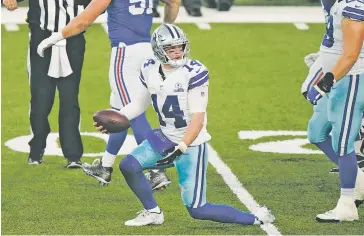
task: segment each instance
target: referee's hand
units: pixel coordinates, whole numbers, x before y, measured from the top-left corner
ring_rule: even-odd
[[[54,33],[49,37],[45,39],[39,44],[37,48],[37,52],[40,57],[44,57],[44,50],[51,47],[60,41],[64,39],[64,38],[61,32],[56,32],[58,33]]]
[[[17,0],[3,0],[2,3],[9,11],[12,11],[18,8],[18,5]]]

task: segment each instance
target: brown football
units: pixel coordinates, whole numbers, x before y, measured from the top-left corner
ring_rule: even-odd
[[[93,116],[93,120],[99,125],[101,125],[106,129],[108,133],[118,133],[123,131],[129,128],[130,126],[130,122],[127,117],[126,117],[118,112],[118,111],[110,109],[104,109],[106,110],[101,110],[96,112]]]

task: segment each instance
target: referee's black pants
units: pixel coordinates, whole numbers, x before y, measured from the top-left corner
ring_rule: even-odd
[[[73,73],[67,77],[63,78],[52,78],[47,75],[49,69],[52,49],[46,49],[43,58],[37,54],[37,48],[40,42],[51,35],[51,32],[43,30],[37,25],[29,24],[30,32],[31,32],[29,49],[30,71],[28,71],[30,79],[31,100],[30,105],[30,122],[34,137],[29,141],[30,151],[29,157],[33,160],[39,160],[46,145],[46,141],[47,137],[50,132],[50,127],[48,117],[51,111],[54,101],[56,91],[56,87],[59,92],[60,107],[59,114],[59,135],[61,147],[64,157],[71,161],[78,161],[82,157],[83,151],[83,146],[79,130],[80,112],[78,97],[86,42],[83,34],[67,39],[66,48],[69,60]]]

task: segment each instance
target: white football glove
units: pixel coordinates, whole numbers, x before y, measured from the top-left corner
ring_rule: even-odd
[[[312,53],[310,54],[309,54],[304,57],[304,61],[308,68],[310,68],[312,66],[319,56],[319,53]]]
[[[64,38],[61,32],[57,32],[55,33],[54,33],[49,37],[45,39],[38,45],[37,52],[40,57],[44,57],[44,50],[50,47],[51,47],[60,41],[64,39]]]

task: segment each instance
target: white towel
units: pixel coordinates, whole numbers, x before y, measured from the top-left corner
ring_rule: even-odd
[[[48,72],[48,76],[55,78],[66,77],[73,73],[68,57],[66,49],[66,39],[64,39],[52,46],[52,52],[50,64]]]

